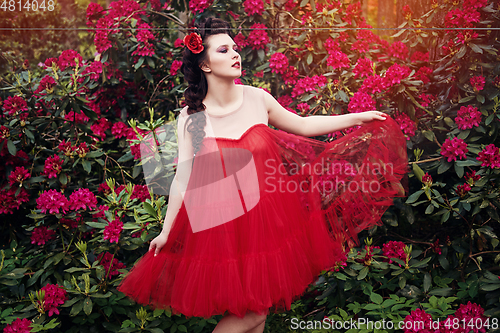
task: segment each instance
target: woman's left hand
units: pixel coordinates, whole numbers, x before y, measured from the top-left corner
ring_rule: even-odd
[[[364,112],[356,113],[357,118],[358,122],[358,125],[362,125],[366,123],[370,122],[374,120],[385,120],[388,116],[388,115],[382,112],[378,111],[366,111]]]

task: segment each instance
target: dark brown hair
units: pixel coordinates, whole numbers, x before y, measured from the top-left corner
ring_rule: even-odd
[[[223,20],[213,17],[202,18],[199,24],[194,24],[195,29],[190,29],[189,33],[196,32],[200,35],[203,42],[204,50],[200,53],[196,54],[192,52],[186,47],[184,49],[182,63],[180,70],[184,75],[185,80],[188,82],[188,86],[184,93],[185,100],[188,107],[187,112],[189,116],[186,123],[188,132],[192,133],[194,152],[195,154],[200,148],[202,141],[205,136],[205,131],[206,119],[205,112],[200,112],[205,110],[205,106],[202,102],[206,95],[208,87],[206,78],[204,72],[200,69],[200,64],[207,60],[207,45],[205,41],[209,36],[219,34],[227,34],[234,39],[230,24]]]

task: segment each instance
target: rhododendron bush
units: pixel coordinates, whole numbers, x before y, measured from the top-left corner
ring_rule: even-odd
[[[216,15],[243,29],[235,30],[235,42],[240,46],[244,71],[238,82],[268,89],[285,109],[305,117],[321,115],[325,117],[377,109],[394,118],[406,136],[410,167],[410,194],[390,208],[383,218],[384,225],[362,233],[363,247],[350,249],[343,260],[324,272],[288,312],[269,316],[266,332],[290,332],[290,319],[347,321],[354,318],[410,323],[422,320],[441,322],[424,329],[436,332],[484,332],[495,327],[500,311],[500,284],[498,260],[500,144],[499,135],[500,79],[497,38],[498,3],[486,0],[430,1],[427,14],[415,18],[409,5],[404,8],[405,21],[393,37],[382,39],[363,18],[360,1],[305,2],[237,1],[217,2],[196,0],[181,2],[118,0],[105,9],[91,2],[86,11],[86,23],[94,37],[95,57],[87,60],[73,48],[54,54],[38,65],[12,66],[11,70],[2,74],[0,85],[0,218],[2,222],[2,260],[0,266],[1,323],[5,332],[32,332],[46,330],[70,332],[108,331],[113,332],[211,332],[220,316],[208,320],[171,315],[169,309],[152,311],[135,303],[116,290],[119,281],[139,257],[148,250],[148,242],[160,232],[169,197],[156,194],[146,185],[142,164],[155,157],[155,151],[141,151],[141,143],[155,144],[149,134],[175,119],[183,104],[183,90],[186,86],[180,72],[182,40],[176,29],[183,28],[204,16]],[[352,128],[315,138],[319,140],[334,140],[356,129]],[[187,24],[179,18],[179,11],[190,10]],[[283,32],[264,28],[292,28]]]

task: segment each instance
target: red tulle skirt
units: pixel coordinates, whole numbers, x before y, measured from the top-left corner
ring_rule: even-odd
[[[357,233],[380,223],[381,216],[393,202],[393,198],[406,196],[408,167],[405,138],[395,121],[389,117],[383,121],[376,120],[335,141],[327,143],[269,128],[266,124],[254,124],[239,139],[217,138],[205,138],[203,147],[196,155],[182,205],[174,221],[166,244],[156,257],[151,250],[141,258],[122,281],[118,289],[139,303],[156,308],[169,308],[173,313],[206,318],[227,312],[242,318],[249,310],[261,314],[276,311],[290,310],[290,305],[301,296],[322,271],[333,267],[350,247],[358,243]]]

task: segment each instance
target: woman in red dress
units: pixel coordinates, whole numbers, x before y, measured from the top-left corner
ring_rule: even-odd
[[[137,263],[121,283],[119,289],[139,303],[158,308],[170,308],[173,313],[207,318],[219,314],[225,315],[215,328],[216,333],[260,333],[264,330],[266,315],[271,311],[288,311],[292,302],[299,298],[323,270],[331,268],[357,240],[357,232],[380,223],[380,218],[396,196],[404,196],[406,189],[402,182],[407,171],[406,140],[394,120],[381,112],[371,111],[327,117],[323,116],[301,117],[285,109],[265,90],[245,85],[237,85],[234,81],[241,76],[241,60],[228,23],[216,18],[206,18],[198,25],[196,30],[184,39],[186,45],[181,69],[189,85],[184,94],[187,106],[182,109],[178,121],[179,165],[170,190],[168,209],[162,231],[150,244],[149,251]],[[357,125],[362,126],[345,136],[329,143],[308,138],[349,128]],[[269,123],[280,130],[271,129]]]

